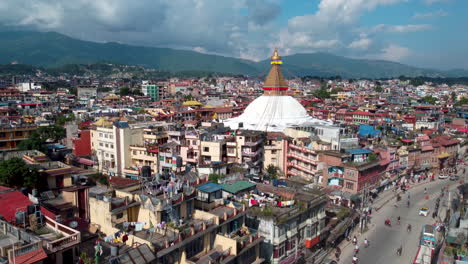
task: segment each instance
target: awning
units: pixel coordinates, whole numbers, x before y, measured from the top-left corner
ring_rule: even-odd
[[[381,181],[380,186],[381,187],[387,184],[389,181],[388,179],[385,179]]]
[[[437,156],[439,159],[448,158],[450,155],[446,152],[444,153],[443,153]]]

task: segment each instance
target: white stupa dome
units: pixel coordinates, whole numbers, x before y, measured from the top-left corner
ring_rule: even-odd
[[[313,118],[308,115],[306,109],[293,97],[285,95],[288,87],[279,67],[282,64],[281,59],[276,49],[274,54],[271,58],[272,67],[265,81],[264,88],[264,94],[256,99],[248,105],[243,114],[237,117],[225,120],[224,124],[232,129],[242,129],[262,131],[271,131],[280,132],[287,128],[300,126],[306,123],[310,125],[314,123],[321,124],[330,124],[330,122]]]

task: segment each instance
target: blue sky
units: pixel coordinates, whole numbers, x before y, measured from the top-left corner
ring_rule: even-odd
[[[137,0],[101,0],[97,1],[83,0],[2,0],[0,4],[0,26],[7,27],[54,31],[85,40],[104,42],[112,41],[137,45],[167,47],[192,50],[205,53],[217,54],[255,60],[265,59],[270,55],[273,48],[278,47],[283,55],[299,53],[326,52],[356,58],[390,60],[420,67],[441,69],[468,68],[468,15],[468,0]]]

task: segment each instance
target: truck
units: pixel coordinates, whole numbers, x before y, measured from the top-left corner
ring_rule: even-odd
[[[420,245],[418,249],[417,253],[413,262],[413,264],[431,264],[431,261],[433,257],[434,251],[434,249],[429,246],[424,245]]]

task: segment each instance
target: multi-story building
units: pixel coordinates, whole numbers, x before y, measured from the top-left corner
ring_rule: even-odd
[[[158,101],[165,98],[165,94],[167,89],[167,87],[165,83],[152,83],[148,81],[143,81],[141,86],[141,90],[144,95],[150,97],[152,101]]]
[[[382,169],[379,160],[376,158],[370,159],[369,157],[370,151],[363,149],[355,149],[340,152],[336,151],[324,151],[320,153],[320,160],[323,165],[323,185],[328,186],[332,185],[341,187],[343,191],[344,191],[354,194],[361,192],[365,187],[369,189],[375,187],[379,182]]]
[[[112,122],[102,119],[101,119],[95,123],[94,122],[95,127],[91,132],[91,145],[93,153],[98,158],[99,171],[111,175],[124,176],[124,169],[132,165],[132,160],[131,156],[133,152],[129,151],[131,146],[141,146],[144,141],[144,130],[158,124],[156,123],[142,123],[130,124],[126,121],[118,121]]]
[[[263,159],[265,134],[264,132],[243,130],[244,131],[238,131],[236,135],[236,144],[237,162],[242,164],[246,164],[249,170],[249,174],[255,174],[261,172],[263,165]],[[227,147],[232,148],[228,145]]]
[[[1,186],[0,199],[2,202],[0,209],[0,213],[3,217],[0,221],[0,256],[8,259],[9,263],[75,263],[78,258],[78,248],[81,241],[81,236],[80,232],[55,221],[55,215],[41,206],[32,203],[27,197],[18,191]]]
[[[270,193],[280,197],[282,202],[275,204],[266,203],[262,209],[254,207],[249,211],[249,226],[258,229],[259,234],[264,237],[264,243],[262,243],[261,256],[267,261],[274,264],[281,263],[295,263],[304,252],[306,248],[311,248],[315,245],[320,242],[320,236],[325,226],[325,208],[327,201],[326,196],[317,191],[307,191],[290,188],[277,188],[269,185],[257,184],[258,190],[264,193]]]
[[[280,132],[269,132],[266,137],[266,141],[264,147],[264,170],[266,171],[268,166],[272,165],[278,168],[285,173],[287,165],[286,163],[287,159],[285,157],[288,147],[289,142],[287,137],[284,133]]]
[[[0,127],[0,151],[13,151],[17,149],[17,147],[21,141],[28,139],[31,134],[36,130],[37,126],[33,125],[25,124],[14,125],[6,124],[2,124]]]
[[[115,196],[104,196],[90,193],[90,211],[91,221],[102,227],[101,231],[110,239],[116,238],[116,234],[127,234],[126,244],[132,245],[132,243],[147,244],[157,257],[154,263],[194,264],[215,261],[222,263],[263,263],[259,256],[261,239],[256,230],[247,227],[245,223],[246,210],[244,205],[232,202],[224,202],[221,196],[222,186],[211,183],[200,185],[204,180],[198,179],[173,179],[176,183],[188,181],[185,186],[168,182],[158,189],[154,189],[150,186],[140,186],[136,180],[134,184],[126,184],[121,187],[114,186]],[[128,179],[119,179],[129,181],[135,181]]]

